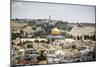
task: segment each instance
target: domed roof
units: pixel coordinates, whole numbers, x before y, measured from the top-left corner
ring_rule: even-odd
[[[58,28],[54,28],[51,30],[51,34],[54,35],[60,35],[61,33],[61,32]]]

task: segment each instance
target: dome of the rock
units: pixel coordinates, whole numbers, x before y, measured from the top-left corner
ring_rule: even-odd
[[[60,35],[61,33],[61,32],[58,28],[54,28],[51,30],[51,34],[54,35]]]

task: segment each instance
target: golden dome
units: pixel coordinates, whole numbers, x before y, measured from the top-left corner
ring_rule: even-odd
[[[61,33],[61,32],[58,28],[54,28],[51,30],[51,34],[56,35],[62,34]]]

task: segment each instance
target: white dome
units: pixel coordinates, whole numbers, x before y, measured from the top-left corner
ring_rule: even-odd
[[[58,50],[54,53],[57,55],[61,54],[62,55],[64,56],[65,54],[63,51],[59,50]]]

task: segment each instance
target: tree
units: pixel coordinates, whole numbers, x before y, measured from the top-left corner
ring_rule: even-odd
[[[40,41],[38,40],[34,40],[35,43],[38,43]]]
[[[91,39],[94,41],[96,40],[96,36],[94,35],[90,37],[92,38]]]
[[[80,38],[78,34],[77,38],[79,41]]]
[[[76,49],[76,45],[72,45],[72,49]]]
[[[15,38],[20,37],[20,34],[18,33],[12,33],[12,40],[17,39]]]
[[[39,41],[42,43],[46,43],[46,41],[44,40]]]
[[[29,45],[28,43],[27,48],[33,48],[33,47],[30,43]]]
[[[38,59],[38,63],[40,63],[41,61],[45,61],[46,62],[45,64],[47,64],[49,62],[47,61],[47,57],[44,55],[44,51],[41,51],[40,56],[37,56],[37,59]],[[44,64],[44,63],[43,64]]]
[[[69,26],[68,28],[68,32],[69,31],[74,27]]]

